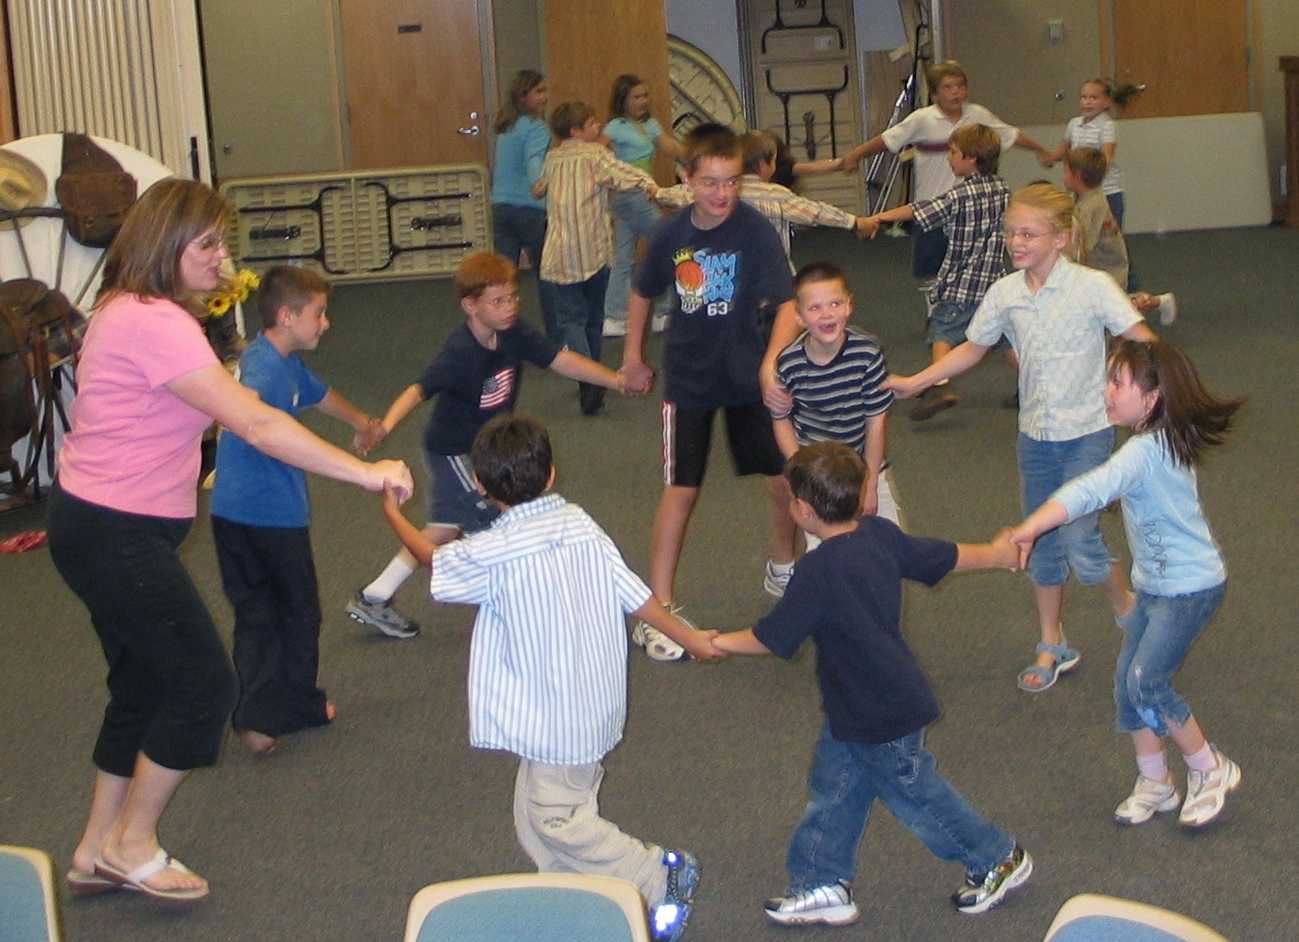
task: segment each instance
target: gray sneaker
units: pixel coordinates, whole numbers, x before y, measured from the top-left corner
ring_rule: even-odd
[[[1026,882],[1033,869],[1032,857],[1021,847],[1015,844],[1010,854],[994,868],[983,874],[967,872],[965,881],[952,896],[952,901],[961,913],[978,914],[985,912],[1002,902],[1007,893]]]
[[[1157,813],[1164,813],[1177,810],[1181,797],[1170,776],[1164,783],[1138,775],[1133,791],[1115,810],[1114,815],[1117,823],[1133,826],[1147,822]]]
[[[399,639],[408,639],[417,636],[420,631],[419,625],[393,608],[390,600],[378,602],[368,600],[360,589],[345,608],[345,613],[355,621],[373,627],[386,636]]]
[[[853,902],[851,887],[842,880],[835,883],[816,887],[782,897],[770,898],[764,904],[765,915],[772,921],[784,925],[801,925],[822,924],[836,926],[848,925],[857,921],[859,917],[858,906]]]

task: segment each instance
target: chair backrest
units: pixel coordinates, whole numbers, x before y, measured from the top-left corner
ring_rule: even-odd
[[[59,924],[51,860],[45,853],[30,848],[0,845],[0,936],[7,942],[58,942],[62,938]]]
[[[1070,899],[1062,906],[1047,932],[1044,942],[1229,942],[1225,937],[1202,923],[1177,913],[1147,904],[1096,894],[1081,894]]]
[[[575,874],[542,873],[498,875],[433,884],[420,890],[410,902],[404,942],[501,942],[528,938],[529,942],[650,942],[644,904],[637,888],[632,883],[611,877]]]

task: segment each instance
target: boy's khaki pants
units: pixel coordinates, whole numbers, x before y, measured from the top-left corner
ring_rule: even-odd
[[[516,781],[514,800],[514,821],[519,841],[539,870],[609,875],[634,882],[650,907],[661,903],[667,888],[662,847],[644,843],[624,833],[615,825],[599,816],[597,794],[604,772],[601,763],[570,766],[553,766],[521,758]]]

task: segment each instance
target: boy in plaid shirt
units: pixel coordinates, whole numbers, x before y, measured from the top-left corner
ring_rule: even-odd
[[[930,293],[927,337],[934,363],[966,339],[965,331],[984,296],[993,283],[1005,274],[1004,213],[1011,193],[1005,182],[996,175],[1001,147],[997,135],[985,125],[973,124],[957,128],[949,138],[948,162],[960,182],[941,196],[905,205],[869,217],[876,230],[880,223],[914,220],[925,231],[942,226],[948,239],[948,248]],[[913,408],[910,418],[922,422],[959,403],[959,396],[937,384]]]

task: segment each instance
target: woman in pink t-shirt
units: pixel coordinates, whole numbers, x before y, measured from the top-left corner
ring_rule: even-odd
[[[183,306],[219,286],[226,207],[220,196],[202,183],[168,178],[149,188],[138,200],[106,255],[103,281],[78,368],[72,427],[59,456],[59,478],[51,493],[48,520],[51,555],[59,573],[88,608],[108,664],[109,700],[92,757],[97,768],[89,817],[67,877],[71,892],[81,894],[128,888],[168,902],[190,902],[208,895],[208,883],[160,849],[156,823],[188,770],[214,763],[235,696],[235,676],[218,633],[177,552],[194,518],[201,434],[214,419],[268,454],[293,465],[378,492],[388,485],[407,497],[412,486],[409,470],[399,461],[366,463],[316,437],[283,411],[266,406],[238,384],[216,360],[199,325]]]

